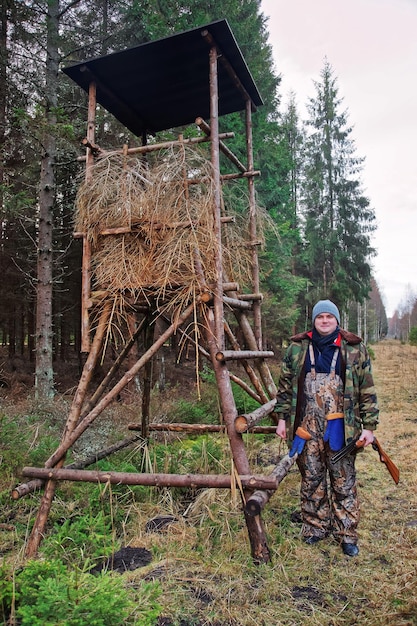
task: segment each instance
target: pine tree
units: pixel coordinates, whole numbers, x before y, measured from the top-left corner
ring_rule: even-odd
[[[304,235],[306,243],[306,259],[312,288],[310,294],[311,299],[332,298],[343,308],[349,301],[362,302],[370,290],[371,268],[368,260],[375,253],[370,244],[370,236],[375,228],[375,216],[368,199],[362,193],[360,177],[363,160],[355,155],[355,146],[351,136],[352,128],[348,126],[347,112],[340,112],[342,101],[339,97],[337,83],[330,65],[326,59],[321,75],[321,82],[315,82],[316,97],[311,99],[308,106],[307,136],[303,172],[303,183]]]

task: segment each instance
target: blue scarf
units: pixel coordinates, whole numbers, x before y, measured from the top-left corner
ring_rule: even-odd
[[[330,373],[331,364],[335,349],[338,349],[335,343],[337,341],[339,334],[339,327],[330,335],[321,336],[314,327],[312,334],[312,341],[315,358],[315,368],[317,373]],[[311,371],[311,364],[309,351],[307,351],[305,363],[305,371],[307,372]],[[336,364],[336,373],[340,375],[340,349]]]

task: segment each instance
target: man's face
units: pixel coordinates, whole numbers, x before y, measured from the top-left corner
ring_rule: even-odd
[[[316,316],[314,323],[316,329],[320,335],[324,336],[328,335],[332,333],[336,330],[338,324],[337,320],[335,316],[329,313],[323,313]]]

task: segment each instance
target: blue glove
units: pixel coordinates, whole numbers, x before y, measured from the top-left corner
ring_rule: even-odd
[[[325,442],[329,442],[330,449],[335,452],[339,451],[345,444],[344,421],[344,413],[333,413],[327,415],[327,424],[325,433],[323,439]]]
[[[292,446],[288,456],[293,457],[295,453],[300,454],[303,450],[305,444],[307,440],[311,439],[310,433],[301,427],[298,427],[296,431]]]

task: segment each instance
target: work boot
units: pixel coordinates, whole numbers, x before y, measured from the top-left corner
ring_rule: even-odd
[[[353,543],[350,543],[342,542],[342,550],[344,554],[350,557],[353,557],[358,555],[359,553],[359,549],[357,545]]]

